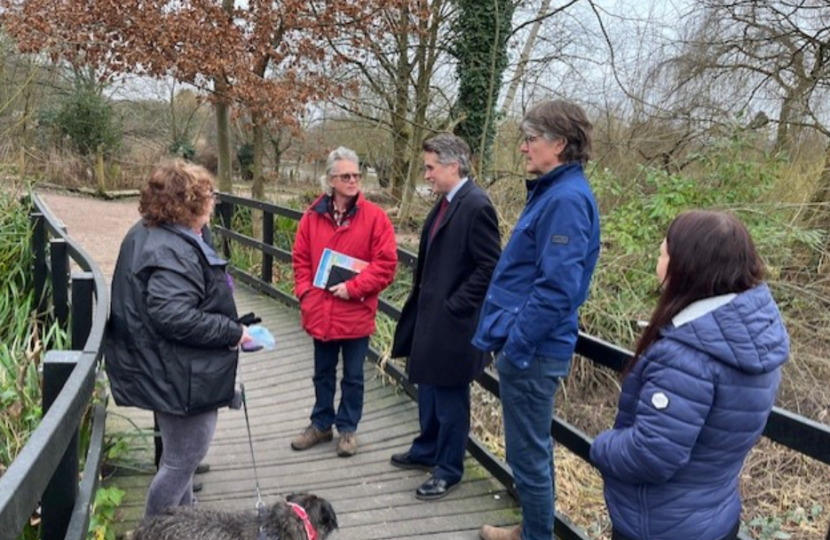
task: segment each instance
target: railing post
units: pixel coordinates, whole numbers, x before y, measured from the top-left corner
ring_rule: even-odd
[[[219,212],[220,222],[223,227],[229,231],[232,230],[232,220],[234,208],[232,204],[226,201],[221,201],[219,208]],[[225,259],[230,260],[231,253],[230,246],[230,240],[226,237],[223,236],[222,245],[223,252]]]
[[[78,491],[79,435],[77,425],[63,456],[42,497],[42,521],[41,536],[42,540],[63,540],[72,515]],[[43,366],[43,415],[47,412],[57,398],[76,365],[80,356],[79,352],[49,351],[46,355]]]
[[[31,247],[33,255],[33,282],[38,313],[44,313],[48,307],[47,299],[45,296],[45,288],[48,271],[46,260],[46,235],[45,220],[43,214],[39,212],[33,212],[29,215],[32,228]]]
[[[85,344],[89,336],[91,330],[93,314],[94,278],[92,273],[88,272],[72,272],[71,289],[72,300],[71,305],[71,348],[74,350],[83,350]]]
[[[69,308],[68,286],[69,274],[69,266],[68,245],[64,239],[52,239],[50,243],[51,277],[53,304],[55,316],[62,330],[68,330]]]
[[[263,211],[263,229],[263,243],[269,246],[273,246],[274,242],[274,215],[267,211]],[[263,281],[269,284],[272,282],[273,272],[273,256],[263,251],[262,254],[262,265],[261,276]]]

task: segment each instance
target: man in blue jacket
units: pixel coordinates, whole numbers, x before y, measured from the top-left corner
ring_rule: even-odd
[[[526,159],[526,171],[537,177],[527,182],[527,202],[493,275],[482,309],[473,344],[484,351],[496,351],[496,367],[499,374],[507,460],[513,472],[523,514],[522,526],[510,530],[484,525],[480,535],[485,540],[551,540],[554,526],[553,449],[550,434],[555,392],[562,377],[567,376],[578,333],[577,310],[586,298],[600,248],[598,208],[582,167],[589,158],[592,126],[582,108],[566,100],[541,102],[528,111],[521,125],[525,140],[520,148]]]

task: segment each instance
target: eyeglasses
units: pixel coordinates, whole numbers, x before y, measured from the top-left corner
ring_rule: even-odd
[[[332,174],[331,177],[339,180],[345,183],[351,182],[352,180],[356,182],[360,181],[362,177],[362,173],[345,173],[343,174]]]
[[[525,135],[524,134],[523,139],[526,144],[530,144],[534,142],[540,138],[540,136],[532,135]]]

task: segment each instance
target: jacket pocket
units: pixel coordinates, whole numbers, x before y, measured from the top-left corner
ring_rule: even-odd
[[[191,371],[189,383],[189,391],[187,411],[191,413],[213,409],[228,404],[232,398],[234,393],[238,351],[234,350],[208,352],[206,358],[192,359],[191,364]]]
[[[301,317],[301,324],[304,329],[308,331],[314,326],[316,321],[315,312],[319,311],[322,307],[319,297],[323,290],[313,286],[305,292],[299,302]]]
[[[519,311],[526,301],[524,296],[504,290],[493,283],[489,288],[481,318],[485,333],[491,340],[502,340],[506,339],[511,330]]]

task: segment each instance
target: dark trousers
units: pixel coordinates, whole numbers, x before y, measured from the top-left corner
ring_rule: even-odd
[[[418,398],[420,434],[413,442],[409,452],[413,461],[435,466],[433,476],[452,484],[460,481],[463,475],[463,464],[467,440],[470,427],[470,385],[456,386],[441,386],[425,384],[418,384]]]
[[[314,340],[315,369],[313,378],[316,400],[311,416],[311,422],[319,430],[326,431],[335,425],[339,433],[355,433],[362,414],[364,395],[364,364],[369,344],[369,337],[353,339],[329,341]],[[335,414],[334,402],[337,379],[337,366],[341,351],[343,359],[343,376],[341,382],[341,394],[339,406]]]
[[[717,540],[737,540],[740,528],[740,520],[730,533],[723,537]],[[612,536],[612,540],[635,540],[629,538],[625,536],[617,530],[613,528]]]
[[[218,415],[216,409],[208,412],[186,417],[156,413],[156,418],[160,428],[164,444],[159,470],[148,489],[145,513],[145,518],[153,517],[166,508],[191,505],[193,500],[192,489],[192,479],[198,465],[207,453],[214,434]]]

